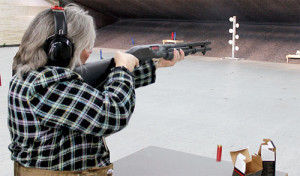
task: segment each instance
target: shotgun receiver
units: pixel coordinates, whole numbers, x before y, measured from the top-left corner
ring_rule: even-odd
[[[157,58],[163,58],[169,60],[173,59],[173,50],[176,49],[179,51],[180,48],[184,51],[185,55],[186,56],[190,54],[194,54],[197,52],[202,52],[204,56],[206,52],[207,51],[212,49],[207,46],[211,44],[211,42],[196,42],[194,43],[189,43],[171,44],[167,44],[163,45],[159,44],[145,45],[137,46],[133,47],[126,52],[127,53],[134,55],[136,57],[141,61],[150,60],[148,59]]]
[[[186,56],[190,54],[194,54],[200,51],[204,56],[206,52],[212,49],[208,46],[212,43],[208,41],[204,42],[185,43],[175,44],[169,44],[161,45],[163,44],[141,45],[133,47],[125,52],[133,55],[138,58],[140,62],[144,62],[153,58],[163,58],[169,60],[173,59],[173,50],[177,48],[178,52],[181,48]],[[85,82],[94,87],[97,88],[103,83],[110,72],[110,69],[115,66],[113,59],[105,59],[100,61],[88,63],[84,65],[75,68],[74,71],[81,75]]]

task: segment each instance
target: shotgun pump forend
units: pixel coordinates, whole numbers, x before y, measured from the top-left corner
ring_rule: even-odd
[[[206,41],[204,42],[185,43],[175,44],[169,44],[161,45],[163,44],[141,45],[133,47],[125,52],[133,55],[138,58],[140,62],[144,62],[153,58],[163,58],[169,60],[173,59],[173,52],[175,48],[179,51],[181,48],[186,56],[190,54],[194,54],[200,51],[204,56],[206,52],[212,50],[209,46],[212,42]],[[95,88],[99,88],[105,81],[107,77],[110,72],[111,68],[115,66],[114,59],[105,59],[100,61],[88,63],[77,67],[73,70],[76,72],[82,77],[84,81]]]

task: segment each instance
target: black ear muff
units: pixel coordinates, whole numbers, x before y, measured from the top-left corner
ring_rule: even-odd
[[[67,37],[67,25],[63,7],[54,6],[56,7],[52,7],[52,10],[54,14],[55,32],[55,34],[47,38],[45,43],[44,45],[44,49],[46,53],[48,58],[47,63],[48,66],[55,66],[66,67],[69,65],[74,53],[74,45],[72,41],[68,38]]]
[[[47,65],[50,66],[55,66],[66,67],[69,65],[70,61],[73,56],[73,45],[71,41],[67,38],[63,36],[55,35],[47,39],[44,49],[48,57]]]

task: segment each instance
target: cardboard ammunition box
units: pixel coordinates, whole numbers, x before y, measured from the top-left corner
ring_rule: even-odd
[[[276,148],[273,142],[269,139],[263,139],[264,142],[261,144],[259,149],[258,154],[262,159],[263,167],[262,176],[275,176],[276,168]]]
[[[230,152],[233,164],[234,165],[233,176],[261,176],[263,168],[262,163],[261,157],[258,155],[252,155],[252,159],[249,154],[248,148],[247,148],[236,151],[234,151]]]

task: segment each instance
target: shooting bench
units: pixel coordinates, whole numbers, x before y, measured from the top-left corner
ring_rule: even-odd
[[[116,175],[129,176],[155,176],[159,175],[168,176],[198,175],[221,176],[228,176],[232,175],[234,166],[233,166],[232,162],[226,161],[217,162],[216,159],[200,156],[183,152],[163,148],[152,146],[150,146],[114,162],[114,172]],[[288,174],[280,171],[276,171],[276,176],[288,176]]]
[[[173,44],[182,43],[185,41],[181,40],[163,40],[163,42],[162,40],[163,44],[168,44],[172,43]]]
[[[290,55],[286,55],[286,60],[288,64],[289,60],[290,59],[300,59],[300,55],[294,55],[288,54]]]

